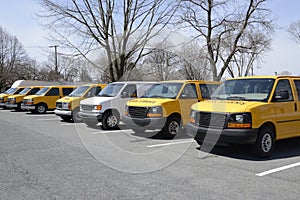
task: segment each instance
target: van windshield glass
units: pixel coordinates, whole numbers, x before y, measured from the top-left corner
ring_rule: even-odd
[[[50,87],[45,87],[41,89],[35,94],[38,95],[43,95],[49,88]]]
[[[262,78],[260,79],[257,78],[253,79],[242,79],[228,80],[223,82],[216,90],[212,95],[212,99],[234,100],[253,101],[261,101],[266,102],[268,99],[270,95],[274,83],[274,79],[268,78]]]
[[[10,88],[3,93],[5,94],[11,94],[15,91],[16,91],[17,88]]]
[[[177,96],[183,84],[184,83],[158,83],[160,84],[155,84],[150,87],[145,93],[142,97],[143,98],[164,98],[175,99]]]
[[[73,97],[79,97],[83,96],[83,94],[91,87],[89,86],[81,86],[79,87],[73,91],[73,92],[68,95],[68,96]]]
[[[31,88],[26,88],[24,89],[17,94],[19,94],[24,95],[22,94],[26,94]]]
[[[114,97],[119,93],[122,88],[123,88],[124,84],[110,84],[104,88],[98,95],[98,96],[103,97]]]

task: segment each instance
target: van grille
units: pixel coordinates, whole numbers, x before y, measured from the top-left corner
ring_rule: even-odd
[[[82,111],[92,111],[94,106],[92,105],[80,105]]]
[[[62,109],[62,102],[56,102],[56,108],[58,109]]]
[[[147,112],[148,108],[147,110],[147,107],[143,107],[129,106],[128,109],[129,113],[132,118],[146,118]]]
[[[220,113],[202,112],[198,112],[196,115],[195,121],[199,124],[199,126],[203,127],[218,128],[224,128],[226,123],[227,118],[227,114],[225,113]]]

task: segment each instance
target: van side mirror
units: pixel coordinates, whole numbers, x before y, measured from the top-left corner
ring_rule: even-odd
[[[289,99],[289,92],[286,90],[282,90],[280,91],[278,96],[275,96],[275,100],[278,100],[276,101],[281,100],[285,100]]]
[[[121,98],[128,98],[128,96],[127,92],[122,92],[121,94]]]

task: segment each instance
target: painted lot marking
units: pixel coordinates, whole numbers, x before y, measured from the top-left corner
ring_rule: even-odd
[[[256,176],[261,176],[259,177],[263,176],[278,172],[284,170],[295,167],[300,166],[300,162],[299,162],[297,163],[296,163],[280,167],[276,168],[263,172],[256,174]]]
[[[25,114],[21,116],[37,117],[47,117],[52,116],[52,117],[56,115],[53,114]]]
[[[38,119],[36,120],[43,121],[48,121],[61,120],[58,118],[48,118],[46,119]]]
[[[174,145],[178,144],[189,143],[193,142],[193,138],[191,141],[191,139],[189,140],[174,142],[173,142],[158,144],[146,146],[149,148],[157,147],[164,146]]]
[[[125,133],[134,132],[130,129],[121,129],[123,130],[118,130],[104,131],[106,130],[102,131],[97,131],[91,132],[92,134],[107,133],[114,133],[127,132]]]

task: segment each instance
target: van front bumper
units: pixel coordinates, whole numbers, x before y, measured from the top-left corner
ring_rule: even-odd
[[[34,110],[35,109],[35,105],[26,105],[22,104],[21,107],[22,110]]]
[[[2,107],[6,106],[6,103],[0,103],[0,107]]]
[[[14,104],[6,103],[6,107],[11,108],[17,108],[18,106],[18,104]]]
[[[101,121],[102,119],[103,113],[87,112],[82,112],[81,110],[78,114],[80,118],[84,119],[82,120],[95,121],[93,120]]]
[[[217,143],[224,144],[254,144],[256,141],[258,133],[258,129],[218,129],[202,127],[192,123],[188,123],[186,126],[186,130],[188,135],[193,135],[195,140],[198,142],[203,142],[204,140],[209,143],[215,143],[217,140]],[[206,134],[208,133],[209,135]]]
[[[162,129],[165,123],[166,119],[167,118],[162,117],[158,118],[132,118],[127,116],[123,116],[122,120],[125,125],[130,128],[133,128],[147,130],[151,130]]]
[[[63,110],[55,109],[54,112],[56,115],[61,116],[72,116],[72,111],[68,110]]]

